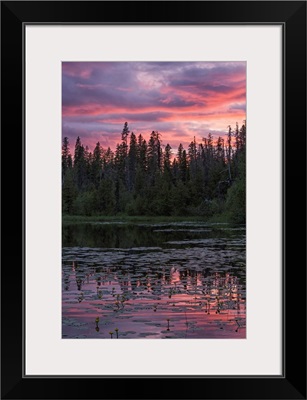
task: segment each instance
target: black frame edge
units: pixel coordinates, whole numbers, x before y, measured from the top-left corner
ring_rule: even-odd
[[[210,7],[206,17],[213,22],[221,12],[221,4],[225,5],[223,19],[232,18],[239,23],[248,14],[251,22],[260,17],[284,22],[286,26],[285,33],[285,91],[284,158],[283,175],[287,181],[283,188],[285,195],[284,207],[285,217],[283,222],[284,238],[287,249],[284,255],[285,265],[293,265],[293,252],[295,248],[304,249],[306,244],[306,236],[297,236],[294,243],[290,241],[291,233],[296,231],[297,221],[306,220],[306,192],[297,187],[297,182],[306,182],[306,105],[306,3],[302,1],[245,2],[198,2]],[[2,194],[16,193],[7,200],[3,199],[1,207],[3,226],[7,228],[13,224],[19,227],[20,221],[24,221],[24,197],[22,210],[20,206],[20,188],[24,196],[24,158],[25,134],[20,141],[17,133],[16,149],[23,154],[21,169],[19,163],[4,175],[4,150],[11,147],[11,136],[4,132],[23,132],[24,119],[22,103],[23,90],[22,67],[23,54],[22,31],[24,22],[78,21],[81,16],[95,23],[97,3],[93,2],[22,2],[6,1],[1,3],[1,49],[2,57],[1,72],[2,94],[1,114],[2,172]],[[136,390],[135,379],[142,379],[152,390],[150,398],[161,398],[158,389],[152,388],[153,378],[145,377],[116,378],[118,382],[112,393],[113,378],[77,379],[70,377],[60,377],[49,379],[45,377],[23,377],[21,365],[23,348],[21,338],[23,275],[17,277],[12,270],[6,269],[6,265],[12,265],[11,254],[15,264],[20,265],[20,258],[16,256],[15,242],[16,236],[6,234],[5,250],[2,236],[1,302],[2,318],[1,340],[2,352],[1,366],[2,382],[1,392],[4,399],[43,398],[63,398],[63,390],[68,389],[65,398],[99,398],[102,394],[108,398],[145,398],[141,389]],[[272,398],[306,399],[306,253],[301,263],[299,278],[290,267],[285,270],[284,285],[292,291],[296,290],[295,299],[287,295],[285,299],[285,377],[236,377],[218,378],[230,392],[232,398]],[[169,398],[225,398],[216,378],[193,377],[188,379],[190,388],[182,387],[182,377],[154,377],[161,380],[169,379],[171,385],[180,388]],[[187,5],[187,2],[180,2],[175,14],[173,8],[174,2],[164,2],[160,6],[165,12],[163,18],[170,21],[191,19],[194,24],[199,16],[195,11],[199,6]],[[99,2],[107,11],[107,17],[112,24],[112,15],[118,15],[118,21],[133,20],[129,8],[129,2],[121,2],[122,11],[119,11],[119,2]],[[147,22],[157,21],[159,17],[153,6],[139,2],[142,11],[139,15]],[[294,311],[299,306],[300,315],[305,316],[305,325],[298,327]],[[293,140],[297,132],[301,132],[299,149],[301,157],[297,156],[298,152]],[[296,365],[298,355],[304,355],[304,368],[299,370]],[[239,16],[236,12],[225,14],[231,5],[240,6]],[[14,298],[7,304],[6,299],[10,299],[12,287],[6,282],[14,282]],[[19,118],[11,118],[11,112],[16,107]],[[11,175],[15,176],[15,190],[11,189]],[[13,207],[14,217],[5,211]],[[100,389],[109,385],[109,393]],[[24,246],[20,255],[24,263]],[[89,392],[88,385],[91,386],[91,397]],[[23,224],[23,239],[25,233]]]

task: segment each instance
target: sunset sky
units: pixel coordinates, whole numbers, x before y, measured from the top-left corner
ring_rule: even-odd
[[[186,149],[195,136],[198,142],[210,132],[216,137],[226,135],[228,125],[235,127],[236,121],[241,125],[246,118],[246,62],[62,62],[62,136],[68,136],[72,155],[77,136],[80,136],[83,145],[88,145],[91,152],[98,141],[105,148],[110,147],[114,150],[117,143],[119,143],[124,123],[128,122],[129,129],[137,135],[141,133],[147,141],[152,130],[160,132],[163,145],[170,144],[174,154],[178,147],[181,142]]]

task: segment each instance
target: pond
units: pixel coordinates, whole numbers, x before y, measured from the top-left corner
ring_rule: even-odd
[[[143,338],[156,339],[197,338],[201,339],[246,338],[246,239],[244,226],[232,226],[225,224],[208,224],[200,222],[148,223],[101,222],[97,223],[63,224],[62,283],[62,338],[138,339]]]

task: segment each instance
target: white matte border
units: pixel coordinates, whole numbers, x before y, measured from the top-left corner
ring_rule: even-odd
[[[25,286],[26,308],[25,375],[277,375],[282,375],[282,252],[281,248],[282,206],[282,26],[41,26],[29,25],[25,27],[26,37],[25,59],[26,109],[25,141],[26,145],[26,239]],[[209,339],[169,340],[132,339],[113,341],[109,339],[61,339],[61,65],[61,61],[247,61],[247,339]]]

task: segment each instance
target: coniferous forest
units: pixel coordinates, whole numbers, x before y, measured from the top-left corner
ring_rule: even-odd
[[[219,215],[233,223],[245,223],[246,167],[246,127],[245,120],[241,126],[229,127],[224,136],[216,139],[210,133],[199,142],[193,138],[186,149],[180,144],[175,150],[168,143],[164,144],[160,133],[153,130],[147,138],[129,131],[129,123],[125,122],[115,150],[104,148],[98,142],[91,153],[78,136],[73,148],[67,137],[64,137],[62,147],[62,210],[64,215],[105,216],[123,215],[140,216],[199,216],[207,219]]]

